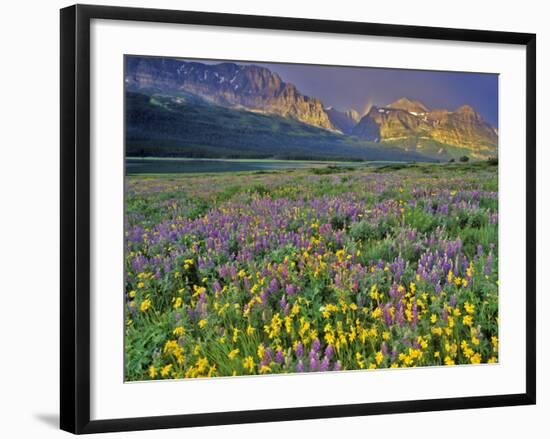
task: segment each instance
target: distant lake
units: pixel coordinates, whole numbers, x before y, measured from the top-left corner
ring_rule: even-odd
[[[126,174],[160,174],[183,173],[208,173],[231,172],[254,171],[284,169],[335,166],[356,166],[362,163],[309,161],[261,160],[228,159],[226,160],[220,159],[201,159],[179,158],[126,158]]]

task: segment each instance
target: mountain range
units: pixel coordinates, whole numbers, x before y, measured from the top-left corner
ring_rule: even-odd
[[[488,123],[469,105],[464,105],[453,111],[443,109],[429,110],[425,105],[418,101],[402,98],[384,107],[373,106],[366,115],[362,117],[352,130],[352,134],[364,139],[378,142],[403,143],[405,144],[416,143],[416,149],[421,150],[426,141],[433,141],[467,150],[470,156],[479,158],[496,155],[498,140],[497,130]]]
[[[339,111],[332,107],[324,107],[320,99],[304,95],[293,84],[283,81],[279,75],[264,67],[231,63],[208,64],[168,58],[138,57],[128,56],[126,60],[125,82],[126,94],[126,134],[127,152],[158,155],[183,155],[253,157],[275,156],[280,157],[350,158],[374,160],[446,160],[464,155],[474,158],[484,158],[497,155],[498,132],[470,106],[465,105],[453,111],[445,109],[430,109],[420,101],[403,98],[384,106],[373,106],[362,116],[355,110]]]

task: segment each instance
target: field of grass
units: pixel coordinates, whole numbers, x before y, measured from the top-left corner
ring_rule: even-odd
[[[164,379],[487,363],[498,362],[498,196],[497,166],[491,162],[463,164],[390,164],[378,167],[296,169],[254,172],[152,176],[136,175],[126,177],[126,285],[125,376],[127,380]]]

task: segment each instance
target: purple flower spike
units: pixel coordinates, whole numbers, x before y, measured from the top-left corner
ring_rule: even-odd
[[[318,338],[316,338],[312,343],[312,349],[315,353],[319,352],[321,345],[321,344]]]
[[[337,361],[336,361],[333,367],[333,370],[336,371],[340,371],[341,369],[341,364],[339,360]]]
[[[273,293],[277,291],[279,287],[278,288],[278,283],[276,278],[273,278],[270,282],[268,289],[270,293]]]
[[[457,302],[457,299],[455,295],[453,295],[452,297],[451,295],[450,301],[450,305],[451,307],[455,307]]]
[[[332,357],[334,353],[334,349],[332,345],[328,345],[325,350],[325,357],[330,360]]]
[[[286,286],[285,289],[286,294],[290,296],[296,293],[296,289],[294,285],[290,284]]]
[[[273,357],[273,351],[271,348],[267,348],[264,353],[263,360],[264,361],[268,364],[272,361]]]
[[[297,365],[296,368],[296,372],[300,373],[304,372],[304,366],[302,360],[300,360]]]
[[[330,363],[329,359],[325,356],[321,362],[319,369],[321,372],[325,372],[328,371]]]
[[[311,371],[315,371],[317,370],[319,366],[318,361],[315,357],[311,358],[310,359],[309,366],[309,370]]]
[[[302,343],[300,342],[298,342],[297,346],[296,344],[295,352],[297,357],[302,357],[304,353],[304,347]]]
[[[283,351],[279,349],[280,350],[277,350],[275,357],[275,362],[282,364],[284,361],[284,356]]]

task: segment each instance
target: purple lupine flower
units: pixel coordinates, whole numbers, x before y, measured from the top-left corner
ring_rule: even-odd
[[[285,290],[286,294],[290,296],[295,294],[296,293],[296,289],[294,285],[290,284],[288,284],[287,286],[286,284]]]
[[[275,357],[275,362],[282,364],[284,361],[284,355],[282,350],[280,349],[278,350],[277,351]]]
[[[318,359],[314,357],[311,357],[309,363],[309,371],[315,371],[318,369],[319,365]]]
[[[341,363],[339,360],[335,362],[333,366],[333,370],[336,371],[340,371],[341,369]]]
[[[456,306],[457,300],[456,295],[452,295],[450,299],[450,303],[449,301],[450,306],[454,308]]]
[[[316,353],[320,350],[321,346],[320,340],[317,338],[314,339],[312,343],[312,351]]]
[[[395,283],[393,283],[389,290],[389,294],[392,299],[396,299],[399,295],[398,289],[398,285]]]
[[[412,314],[411,319],[411,326],[414,327],[415,327],[417,322],[418,322],[418,306],[416,300],[413,303],[411,313]]]
[[[264,350],[263,361],[265,361],[268,366],[271,362],[273,358],[273,350],[270,348],[268,348]]]
[[[304,353],[304,347],[302,343],[300,342],[298,342],[295,348],[295,352],[297,357],[302,357]]]
[[[319,371],[324,372],[328,371],[330,364],[330,363],[329,359],[325,356],[321,362],[320,366],[319,367]]]
[[[403,326],[405,320],[404,318],[404,314],[403,305],[401,301],[399,301],[396,308],[395,319],[400,326]]]
[[[278,282],[276,278],[274,278],[270,281],[268,289],[269,293],[273,293],[277,291],[279,287],[278,284]]]
[[[479,256],[483,255],[483,246],[480,244],[478,244],[477,247],[477,255]]]
[[[325,349],[325,351],[324,353],[326,358],[330,360],[332,357],[334,353],[334,349],[332,345],[329,344]]]

